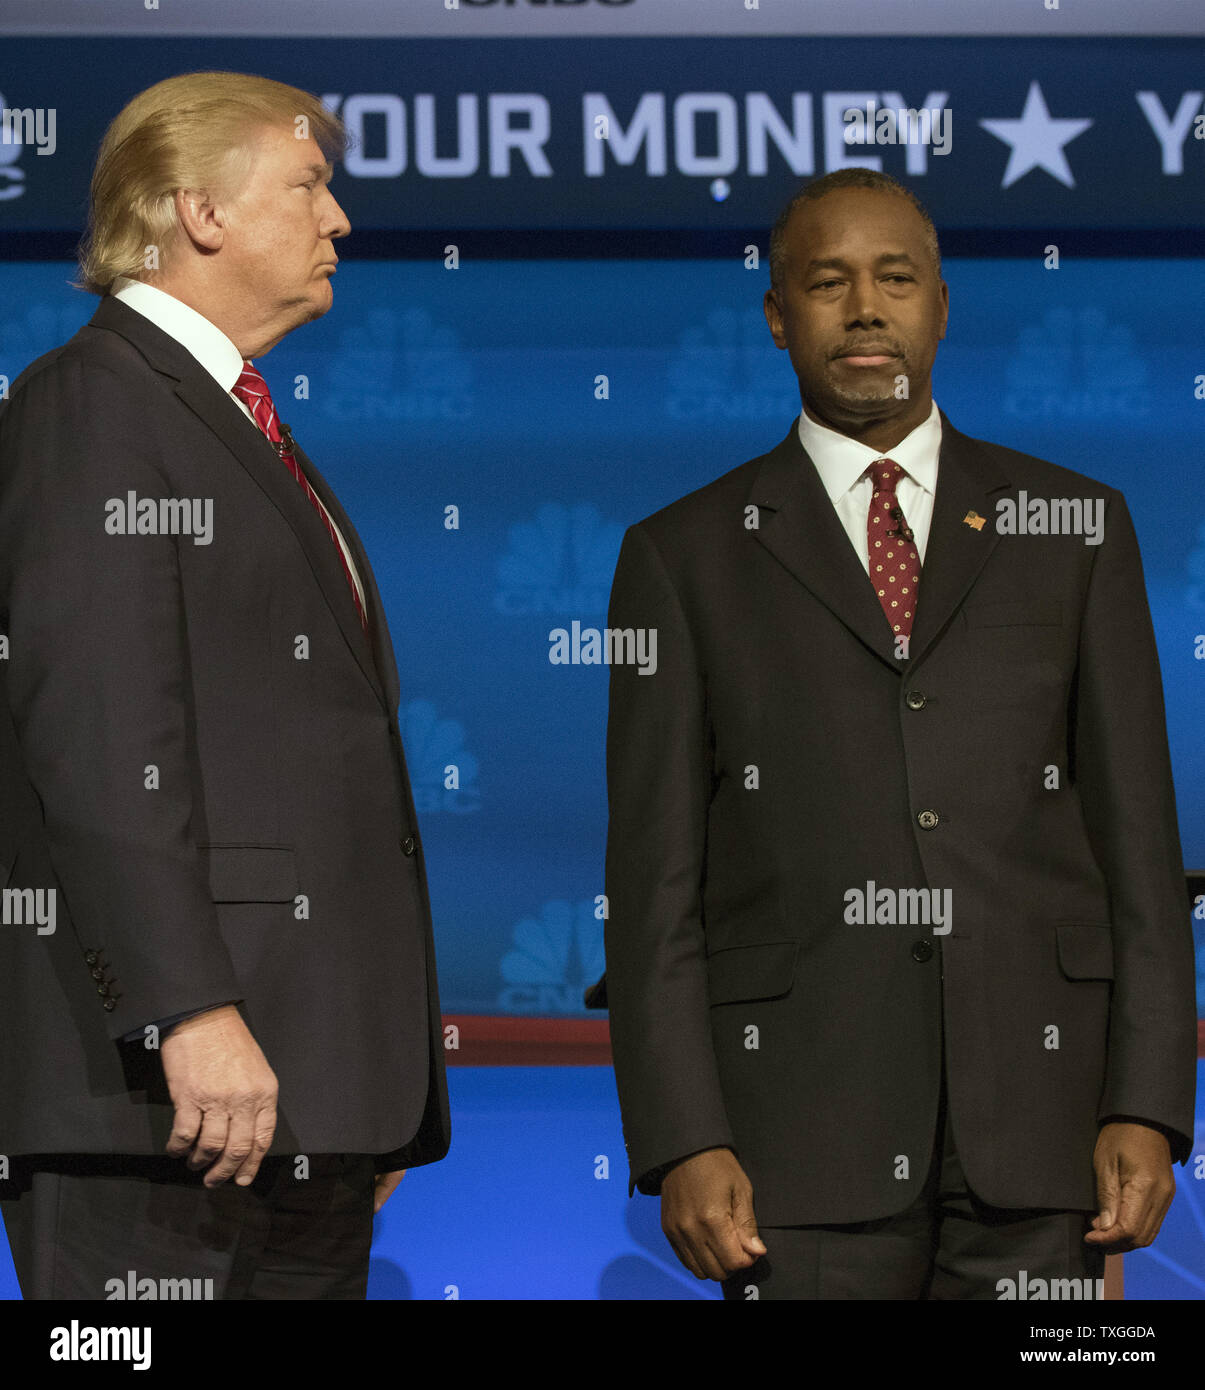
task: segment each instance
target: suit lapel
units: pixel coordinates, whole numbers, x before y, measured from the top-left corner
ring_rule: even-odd
[[[763,461],[747,500],[759,508],[759,523],[754,536],[772,555],[871,650],[895,668],[899,665],[894,656],[894,639],[877,598],[811,460],[799,440],[795,424],[785,439]]]
[[[932,521],[920,581],[917,610],[910,646],[910,666],[915,666],[940,636],[967,595],[1000,539],[995,527],[995,502],[992,495],[1010,486],[1008,476],[973,439],[954,429],[942,412],[942,439]],[[984,519],[978,530],[968,522],[976,516]]]
[[[182,345],[142,315],[110,296],[103,298],[91,322],[93,326],[118,332],[138,349],[154,369],[176,380],[175,394],[210,429],[244,467],[293,530],[350,651],[384,706],[389,707],[367,638],[361,627],[337,551],[312,505],[262,433],[191,354]],[[384,615],[366,558],[352,543],[350,523],[317,470],[298,449],[298,458],[310,483],[347,539],[363,581],[371,628],[385,635]]]
[[[341,533],[350,552],[363,586],[366,609],[369,619],[369,640],[373,642],[378,688],[382,679],[385,700],[391,716],[396,717],[399,694],[395,657],[380,595],[366,552],[355,528],[335,494],[304,451],[297,444],[295,456],[307,479]],[[353,606],[351,627],[364,641],[364,635]],[[336,562],[345,592],[348,584],[336,556]]]
[[[945,628],[997,544],[992,493],[1008,486],[1008,480],[973,440],[954,429],[942,413],[942,440],[934,505],[908,662],[896,660],[894,636],[868,578],[793,424],[786,438],[763,459],[747,499],[760,510],[756,540],[868,647],[895,670],[913,668]],[[971,511],[986,519],[979,531],[963,521]]]

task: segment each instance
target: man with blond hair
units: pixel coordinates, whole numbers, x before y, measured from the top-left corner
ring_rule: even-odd
[[[10,659],[0,662],[0,886],[31,913],[0,931],[0,961],[9,990],[0,1033],[0,1145],[12,1164],[0,1200],[24,1297],[104,1299],[118,1281],[211,1279],[215,1298],[363,1298],[373,1217],[406,1170],[445,1155],[450,1133],[426,869],[397,724],[398,678],[384,611],[364,549],[340,503],[280,419],[255,358],[332,306],[333,242],[351,229],[328,184],[345,139],[339,121],[307,92],[248,74],[195,73],[163,81],[136,96],[110,125],[97,156],[79,285],[103,297],[90,323],[19,376],[0,419],[0,623]]]

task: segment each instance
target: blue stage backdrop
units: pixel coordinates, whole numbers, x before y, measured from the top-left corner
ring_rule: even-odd
[[[445,1011],[581,1016],[583,988],[603,971],[601,895],[606,813],[603,757],[608,668],[550,662],[551,631],[605,625],[610,580],[625,526],[779,441],[799,408],[790,362],[773,347],[759,306],[766,275],[731,262],[580,263],[342,263],[329,315],[291,335],[258,363],[295,434],[334,486],[368,545],[396,640],[402,692],[401,721],[429,862]],[[952,320],[935,369],[935,398],[957,427],[1099,478],[1124,490],[1140,538],[1164,676],[1186,864],[1205,867],[1205,744],[1200,731],[1205,662],[1205,480],[1200,469],[1199,324],[1205,320],[1205,282],[1190,262],[1091,261],[1049,271],[1033,261],[948,261]],[[68,265],[0,266],[0,373],[10,376],[89,317],[96,300],[67,288]]]
[[[608,668],[549,662],[551,630],[605,625],[608,589],[624,526],[779,441],[799,408],[789,361],[771,343],[759,306],[766,276],[732,261],[577,263],[343,263],[334,279],[334,308],[259,361],[284,417],[342,498],[371,554],[396,642],[402,689],[401,721],[428,856],[445,1012],[581,1017],[583,988],[603,969],[601,894],[606,815],[603,756]],[[1205,743],[1200,736],[1205,622],[1205,485],[1200,468],[1199,332],[1205,313],[1205,283],[1189,262],[1092,261],[1049,272],[1033,261],[948,261],[952,321],[935,372],[935,398],[958,427],[1100,478],[1124,490],[1139,534],[1162,663],[1186,863],[1205,866]],[[626,1203],[623,1150],[609,1069],[454,1070],[458,1132],[450,1160],[412,1175],[389,1210],[374,1248],[374,1294],[436,1297],[467,1280],[463,1296],[696,1296],[709,1293],[674,1266],[649,1199]],[[551,1229],[548,1204],[592,1192],[602,1206],[550,1259],[509,1245],[451,1244],[444,1220],[478,1166],[541,1195],[541,1251]],[[0,265],[0,374],[10,376],[88,319],[96,301],[68,288],[68,264]],[[1198,1297],[1205,1292],[1205,1268],[1191,1234],[1204,1217],[1198,1187],[1181,1171],[1181,1196],[1157,1252],[1127,1258],[1131,1295]],[[534,1132],[562,1132],[572,1118],[572,1158],[530,1169]],[[616,1166],[610,1182],[592,1178],[597,1154]]]

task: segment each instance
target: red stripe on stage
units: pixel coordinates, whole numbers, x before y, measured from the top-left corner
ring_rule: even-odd
[[[454,1066],[509,1065],[611,1065],[611,1057],[607,1019],[572,1019],[539,1017],[443,1015],[443,1027],[455,1026],[458,1046],[444,1050],[447,1063]],[[1205,1018],[1198,1021],[1198,1058],[1205,1058]]]
[[[443,1015],[446,1063],[451,1066],[521,1065],[526,1066],[570,1065],[611,1065],[611,1057],[608,1023],[605,1018],[589,1019],[503,1016]],[[456,1047],[448,1046],[448,1027],[456,1027]]]

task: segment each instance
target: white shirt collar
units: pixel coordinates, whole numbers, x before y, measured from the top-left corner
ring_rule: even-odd
[[[860,442],[816,422],[801,410],[798,422],[798,433],[801,444],[812,460],[830,499],[834,501],[854,487],[872,461],[887,456]],[[901,466],[908,475],[929,493],[935,493],[942,431],[938,407],[933,400],[929,416],[888,452],[890,458]]]
[[[131,278],[120,276],[115,279],[111,292],[113,296],[154,323],[188,350],[225,391],[230,392],[243,370],[244,360],[234,343],[209,320],[181,300],[157,288]]]

